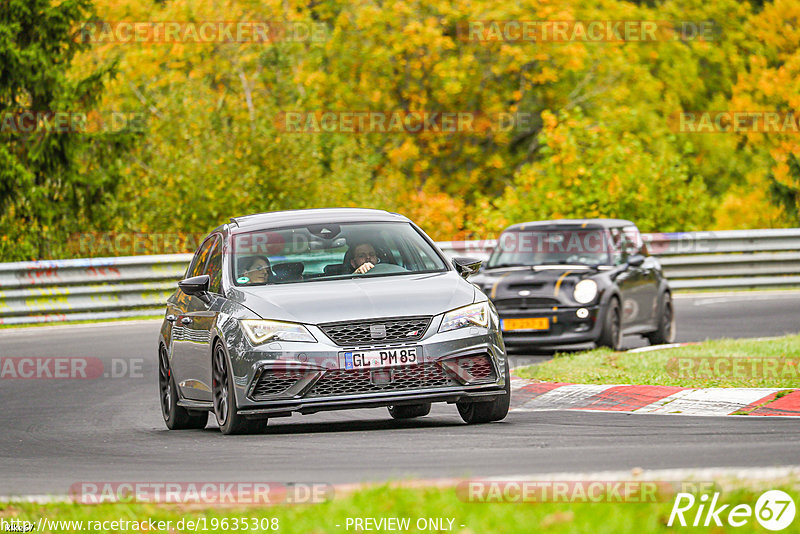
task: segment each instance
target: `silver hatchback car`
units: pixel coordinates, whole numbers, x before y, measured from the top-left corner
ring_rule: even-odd
[[[456,257],[451,263],[424,232],[404,216],[376,210],[339,208],[277,212],[235,218],[211,232],[200,246],[177,290],[169,299],[159,338],[159,390],[163,416],[168,429],[204,428],[212,411],[223,434],[262,432],[269,418],[351,408],[387,407],[392,418],[403,419],[428,415],[432,402],[455,403],[465,423],[483,423],[504,419],[510,406],[510,376],[498,315],[489,298],[465,278],[479,269],[480,261]]]

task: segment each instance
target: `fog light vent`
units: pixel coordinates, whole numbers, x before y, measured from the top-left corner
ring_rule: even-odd
[[[471,385],[496,382],[497,376],[490,355],[474,355],[450,359],[443,361],[442,364],[449,374],[465,385]]]

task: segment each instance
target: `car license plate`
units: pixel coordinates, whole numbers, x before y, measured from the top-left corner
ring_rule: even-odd
[[[377,350],[365,351],[351,351],[340,353],[340,368],[348,369],[370,369],[380,367],[388,367],[410,365],[419,363],[419,347],[404,347],[400,348],[389,348]]]
[[[538,318],[524,318],[502,319],[502,328],[504,331],[517,330],[548,330],[550,325],[549,322],[549,318],[545,317]]]

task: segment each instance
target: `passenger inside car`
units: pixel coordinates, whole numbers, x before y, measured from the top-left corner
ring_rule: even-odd
[[[240,260],[240,265],[244,266],[237,282],[247,285],[259,285],[268,283],[270,280],[271,272],[269,259],[265,256],[253,256]]]

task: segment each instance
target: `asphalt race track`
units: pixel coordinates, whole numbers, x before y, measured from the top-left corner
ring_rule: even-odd
[[[796,419],[657,416],[575,412],[512,412],[504,422],[475,426],[464,425],[453,406],[435,404],[430,416],[414,421],[392,421],[384,409],[335,412],[271,420],[265,435],[223,437],[212,422],[204,431],[168,432],[163,424],[157,399],[155,347],[158,321],[0,330],[0,357],[89,356],[102,359],[109,370],[112,357],[142,369],[116,369],[126,377],[85,380],[0,379],[0,495],[66,494],[73,483],[122,481],[173,482],[208,481],[340,483],[423,477],[493,476],[628,469],[635,467],[654,469],[677,467],[742,467],[800,465],[800,427]],[[697,295],[675,299],[680,341],[696,341],[708,338],[776,336],[800,331],[800,292]],[[538,359],[523,355],[516,362]]]

